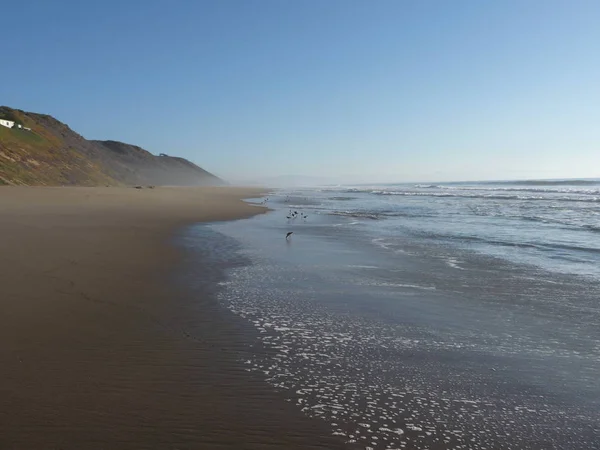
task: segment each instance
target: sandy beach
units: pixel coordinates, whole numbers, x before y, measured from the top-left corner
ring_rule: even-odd
[[[259,192],[240,188],[60,188],[4,187],[0,191],[0,449],[104,449],[339,448],[320,422],[307,418],[267,386],[261,378],[245,371],[236,359],[235,347],[241,345],[242,334],[208,293],[190,292],[173,282],[171,275],[183,261],[184,252],[171,244],[175,232],[193,222],[237,219],[265,211],[240,201]]]

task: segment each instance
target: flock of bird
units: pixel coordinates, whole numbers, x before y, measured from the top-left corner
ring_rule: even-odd
[[[285,217],[289,220],[293,220],[299,217],[303,219],[304,220],[306,220],[308,216],[302,212],[298,213],[298,211],[294,211],[290,210],[288,216]]]
[[[288,215],[285,217],[288,219],[288,223],[290,223],[295,220],[295,219],[300,218],[305,221],[308,217],[308,215],[307,215],[301,211],[299,212],[295,210],[290,209]],[[263,205],[267,203],[269,199],[267,196],[260,204]],[[286,235],[286,240],[288,240],[293,233],[294,232],[288,232]],[[290,201],[288,196],[285,200],[286,203]]]
[[[308,217],[305,213],[290,209],[289,214],[285,217],[288,219],[288,223],[295,220],[295,219],[300,218],[304,220],[305,222]],[[290,240],[289,239],[293,233],[294,232],[288,232],[286,235],[286,240]]]

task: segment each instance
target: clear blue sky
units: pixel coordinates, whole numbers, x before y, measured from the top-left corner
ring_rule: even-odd
[[[1,9],[2,33],[0,103],[21,109],[51,114],[88,138],[121,140],[153,151],[181,155],[226,178],[240,180],[292,174],[354,178],[361,181],[382,181],[600,177],[600,1],[508,0],[491,1],[313,0],[221,0],[205,1],[109,0],[92,2],[77,0],[5,2]]]

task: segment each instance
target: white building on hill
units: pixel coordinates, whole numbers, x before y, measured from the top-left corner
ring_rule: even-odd
[[[0,119],[0,125],[4,126],[8,128],[13,128],[15,124],[14,121],[7,120],[3,119]]]

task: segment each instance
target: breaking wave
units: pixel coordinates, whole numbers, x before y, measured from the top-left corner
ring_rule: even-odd
[[[574,179],[569,180],[530,180],[514,181],[494,182],[493,184],[520,185],[547,186],[562,186],[566,185],[573,186],[600,186],[600,180]]]
[[[513,242],[505,240],[495,239],[491,239],[480,236],[453,235],[449,234],[424,232],[423,234],[437,239],[440,238],[448,240],[461,241],[466,242],[481,243],[495,246],[521,248],[533,249],[541,251],[546,251],[563,250],[581,252],[600,253],[600,248],[565,244],[553,243],[548,242],[543,244],[530,242]]]
[[[368,212],[345,211],[333,211],[328,214],[331,215],[349,217],[366,219],[377,220],[381,219],[382,215],[380,214]]]
[[[580,197],[572,196],[556,196],[504,194],[493,193],[489,194],[476,193],[471,191],[462,192],[458,191],[444,192],[431,192],[409,191],[387,190],[370,190],[362,192],[375,195],[390,196],[394,195],[401,196],[413,196],[447,198],[466,198],[479,199],[502,200],[521,200],[544,201],[557,201],[572,202],[595,203],[600,203],[600,191],[597,196]]]

